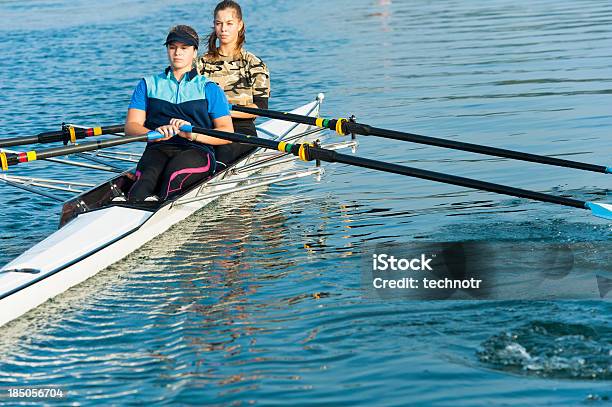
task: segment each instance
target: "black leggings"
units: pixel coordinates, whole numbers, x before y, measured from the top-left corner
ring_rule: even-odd
[[[230,144],[220,145],[214,147],[215,151],[215,155],[218,166],[217,170],[222,170],[238,159],[257,148],[251,145],[236,143],[232,143]],[[234,132],[247,135],[258,136],[257,131],[253,119],[233,119]]]
[[[142,202],[146,198],[153,195],[157,195],[163,200],[183,192],[195,184],[213,174],[215,169],[215,159],[212,153],[199,148],[159,142],[148,144],[137,166],[136,175],[137,179],[128,194],[128,200],[132,202]]]

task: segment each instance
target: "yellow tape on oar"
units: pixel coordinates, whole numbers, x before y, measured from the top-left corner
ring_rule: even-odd
[[[71,143],[75,144],[76,142],[76,134],[75,129],[71,126],[69,126],[68,129]]]
[[[36,151],[28,151],[26,154],[28,162],[32,161],[36,161],[37,159]]]
[[[343,118],[339,118],[337,121],[336,125],[336,129],[335,129],[338,134],[342,136],[346,135],[347,134],[343,132],[342,124],[343,122],[347,122],[348,120]]]
[[[8,162],[7,158],[6,153],[2,152],[0,152],[0,164],[1,168],[3,171],[7,171],[8,169]]]
[[[318,127],[324,128],[325,127],[324,124],[324,119],[322,118],[317,118],[315,122],[315,125]]]
[[[98,136],[103,134],[102,129],[101,127],[94,127],[93,130],[93,134],[94,136]]]
[[[278,146],[278,150],[282,152],[286,152],[285,148],[286,148],[287,143],[285,142],[279,142]]]
[[[308,147],[314,147],[314,143],[304,143],[302,144],[301,144],[298,152],[298,156],[301,160],[306,161],[310,161],[310,158],[307,153],[308,151]]]

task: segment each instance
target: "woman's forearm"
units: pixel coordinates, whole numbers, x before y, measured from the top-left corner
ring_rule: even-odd
[[[131,136],[142,135],[148,133],[151,129],[147,129],[143,124],[136,122],[126,122],[124,130],[126,136]]]
[[[252,114],[234,111],[231,112],[231,117],[235,119],[252,119],[257,118],[257,116]],[[248,107],[257,108],[257,106],[255,105],[247,105],[244,107]]]

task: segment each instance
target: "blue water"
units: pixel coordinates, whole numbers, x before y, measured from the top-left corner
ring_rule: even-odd
[[[608,300],[519,302],[363,300],[360,288],[361,255],[373,244],[420,241],[533,240],[569,243],[599,242],[605,250],[612,233],[611,223],[589,216],[589,212],[331,164],[323,181],[304,180],[227,198],[182,223],[122,261],[0,331],[0,387],[61,387],[70,393],[66,402],[78,405],[169,404],[266,405],[607,405],[612,397],[612,307]],[[326,93],[323,115],[332,117],[355,114],[362,123],[611,166],[612,3],[597,1],[390,1],[281,2],[258,0],[244,3],[248,29],[248,48],[266,61],[272,72],[272,108],[286,110]],[[138,79],[165,66],[164,40],[167,28],[177,23],[193,24],[204,35],[210,27],[211,3],[113,0],[99,4],[79,1],[5,1],[0,3],[1,137],[31,134],[56,128],[63,121],[89,125],[122,123],[130,94]],[[586,200],[612,202],[608,176],[360,136],[358,155]],[[52,201],[0,185],[0,264],[4,264],[56,229],[60,205]],[[105,174],[38,162],[13,168],[10,173],[95,181]],[[612,271],[604,253],[591,259],[591,266],[606,274]]]

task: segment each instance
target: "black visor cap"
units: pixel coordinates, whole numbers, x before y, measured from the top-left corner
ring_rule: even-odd
[[[193,46],[197,49],[199,45],[197,41],[194,37],[187,33],[181,32],[172,32],[168,34],[168,35],[164,44],[166,46],[174,42],[180,42],[189,46]]]

